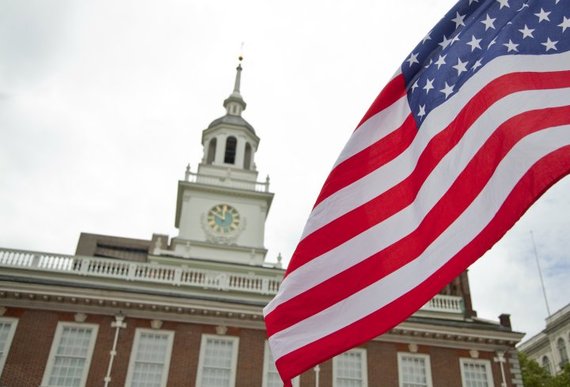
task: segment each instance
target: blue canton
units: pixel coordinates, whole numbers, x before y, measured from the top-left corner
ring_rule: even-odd
[[[461,0],[445,16],[412,52],[402,65],[401,69],[406,81],[409,105],[419,127],[428,113],[454,95],[470,77],[491,60],[501,55],[546,55],[559,53],[570,50],[570,4],[568,0]]]

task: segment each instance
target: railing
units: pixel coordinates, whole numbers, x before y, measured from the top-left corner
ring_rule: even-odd
[[[280,285],[280,278],[263,276],[252,274],[242,274],[154,264],[112,260],[102,258],[84,257],[25,251],[0,248],[0,267],[21,269],[74,275],[151,283],[160,283],[174,286],[189,287],[195,287],[225,291],[235,291],[268,295],[275,295]]]
[[[567,305],[554,313],[546,318],[546,324],[548,325],[552,323],[559,318],[564,315],[570,312],[570,304]]]
[[[267,178],[265,182],[252,181],[243,179],[235,178],[230,175],[220,176],[200,174],[191,172],[187,170],[185,176],[185,180],[192,183],[197,183],[221,186],[249,190],[254,190],[258,192],[269,192],[269,178]]]
[[[74,256],[17,250],[0,248],[0,268],[7,268],[24,269],[32,271],[51,272],[73,275],[150,283],[157,283],[180,287],[189,287],[227,291],[234,291],[270,295],[277,294],[281,280],[274,277],[197,269],[174,266],[113,260],[102,258]],[[437,295],[420,309],[426,311],[462,314],[464,310],[463,298],[455,296]]]
[[[426,311],[433,311],[451,313],[464,313],[464,307],[463,298],[458,296],[437,295],[433,298],[420,309]]]

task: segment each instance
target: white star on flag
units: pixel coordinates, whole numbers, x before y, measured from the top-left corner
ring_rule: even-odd
[[[541,8],[541,11],[538,13],[533,14],[539,18],[539,23],[545,20],[548,21],[550,21],[549,16],[551,12],[549,12],[543,11],[545,10]]]
[[[456,28],[458,28],[460,26],[465,26],[464,20],[465,16],[466,15],[460,15],[459,12],[456,12],[456,16],[454,19],[450,19],[456,24]]]
[[[439,70],[441,66],[446,64],[445,59],[447,55],[440,55],[438,59],[435,63],[436,66],[437,64],[437,67]]]
[[[426,92],[426,94],[428,94],[430,90],[434,88],[433,85],[434,79],[430,80],[431,79],[427,79],[426,82],[425,86],[423,88]]]
[[[510,5],[508,4],[508,0],[498,0],[496,1],[500,3],[500,9],[502,9],[504,7],[510,8]]]
[[[453,68],[457,70],[457,74],[458,76],[463,72],[467,71],[466,66],[468,62],[462,62],[460,58],[458,58],[458,61],[456,65],[452,66]]]
[[[481,21],[485,26],[485,31],[486,31],[490,28],[495,30],[494,23],[496,19],[497,18],[490,18],[489,14],[487,14],[486,19]]]
[[[562,28],[562,32],[565,32],[566,28],[569,28],[570,26],[570,18],[568,18],[564,16],[563,18],[563,22],[561,24],[557,25]]]
[[[448,85],[447,81],[446,83],[445,81],[445,85],[444,89],[441,89],[440,92],[444,93],[446,100],[453,92],[453,85]]]
[[[515,51],[516,52],[518,51],[517,46],[518,48],[518,44],[513,43],[511,39],[509,39],[509,41],[510,42],[502,44],[507,48],[508,51],[507,52]]]
[[[420,105],[419,108],[419,112],[417,113],[418,117],[422,117],[426,115],[425,107],[427,106],[423,105]]]
[[[481,59],[479,59],[473,64],[472,69],[474,72],[477,68],[482,66]]]
[[[418,54],[412,53],[408,59],[406,60],[409,64],[410,68],[414,63],[419,63],[418,58],[417,60],[417,55]]]
[[[517,30],[523,34],[523,39],[528,38],[526,37],[534,38],[533,33],[535,30],[536,29],[531,29],[525,24],[524,28]]]
[[[471,46],[471,51],[473,52],[476,48],[481,49],[480,43],[482,39],[478,39],[474,36],[476,35],[472,35],[471,41],[467,42],[466,44]]]
[[[444,50],[451,42],[451,39],[449,39],[444,35],[441,42],[437,44],[439,44]]]
[[[558,42],[559,41],[551,41],[550,38],[547,38],[547,41],[542,43],[541,44],[545,46],[546,51],[548,51],[552,49],[555,50],[557,50],[556,45]]]

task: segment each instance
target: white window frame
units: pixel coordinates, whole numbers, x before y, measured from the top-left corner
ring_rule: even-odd
[[[404,383],[403,379],[404,373],[402,368],[403,364],[403,357],[423,359],[425,363],[427,387],[433,387],[432,377],[431,370],[430,356],[426,354],[415,353],[407,352],[398,352],[398,364],[399,386],[402,387]]]
[[[10,324],[10,328],[7,336],[6,341],[4,344],[4,348],[0,348],[0,375],[2,375],[3,369],[14,337],[18,322],[18,319],[14,318],[0,317],[0,323],[6,324]]]
[[[85,386],[90,367],[90,366],[99,326],[96,324],[79,323],[67,322],[59,322],[56,329],[47,363],[42,380],[41,386],[45,387],[49,386],[49,380],[52,373],[55,359],[57,354],[57,350],[59,346],[64,328],[68,327],[75,328],[88,328],[92,329],[89,345],[87,351],[86,359],[80,385]]]
[[[487,382],[489,387],[494,387],[494,384],[492,366],[490,360],[481,359],[465,358],[460,358],[460,366],[462,385],[464,387],[466,386],[465,373],[465,365],[469,363],[469,364],[473,364],[484,365],[486,369]]]
[[[552,367],[552,363],[550,357],[547,355],[543,355],[541,358],[541,367],[547,371],[549,375],[552,375],[553,372]],[[544,361],[545,359],[546,361],[546,362]]]
[[[125,386],[131,386],[134,372],[137,354],[141,337],[143,333],[149,333],[155,335],[159,334],[167,336],[167,344],[168,346],[165,357],[163,362],[164,366],[164,371],[161,377],[161,386],[166,387],[169,372],[174,336],[174,331],[141,328],[137,328],[135,332],[135,338],[131,350],[127,375]]]
[[[207,342],[208,339],[225,340],[232,342],[232,357],[231,361],[230,382],[230,386],[235,386],[235,381],[237,368],[237,364],[239,343],[239,337],[231,336],[225,336],[210,334],[202,334],[201,341],[199,359],[197,375],[196,380],[196,387],[202,387],[202,376],[204,365],[205,354]]]
[[[333,357],[333,387],[338,387],[337,377],[338,379],[338,364],[340,356],[344,354],[353,352],[357,352],[361,354],[361,367],[362,383],[362,387],[368,387],[367,359],[367,353],[366,349],[362,348],[354,348],[348,351],[347,351],[340,355]]]
[[[263,374],[262,387],[267,387],[268,379],[267,381],[269,371],[276,370],[274,363],[269,345],[269,344],[266,340],[265,344],[264,355]],[[299,375],[292,380],[293,387],[299,387]]]

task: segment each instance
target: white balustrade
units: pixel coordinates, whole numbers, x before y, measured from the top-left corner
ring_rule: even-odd
[[[454,313],[463,313],[464,307],[463,298],[458,296],[438,295],[433,298],[421,308],[421,310],[428,311],[432,311]]]
[[[269,277],[250,274],[242,274],[171,266],[91,257],[85,257],[32,252],[0,248],[0,267],[50,272],[92,277],[98,277],[121,280],[155,283],[160,283],[175,286],[200,287],[206,289],[212,289],[224,291],[237,291],[270,295],[276,294],[281,280],[274,277]]]
[[[264,295],[276,295],[281,281],[279,277],[216,271],[128,261],[123,261],[103,258],[62,255],[0,248],[0,268],[8,268],[58,273],[62,274],[151,283],[158,283],[173,286],[253,293]],[[421,308],[422,311],[429,311],[462,314],[464,310],[463,298],[457,296],[437,295]]]
[[[227,187],[250,190],[254,190],[258,192],[269,192],[269,182],[268,180],[264,182],[253,181],[226,176],[220,176],[200,174],[191,172],[187,172],[185,177],[187,182],[222,186]]]

